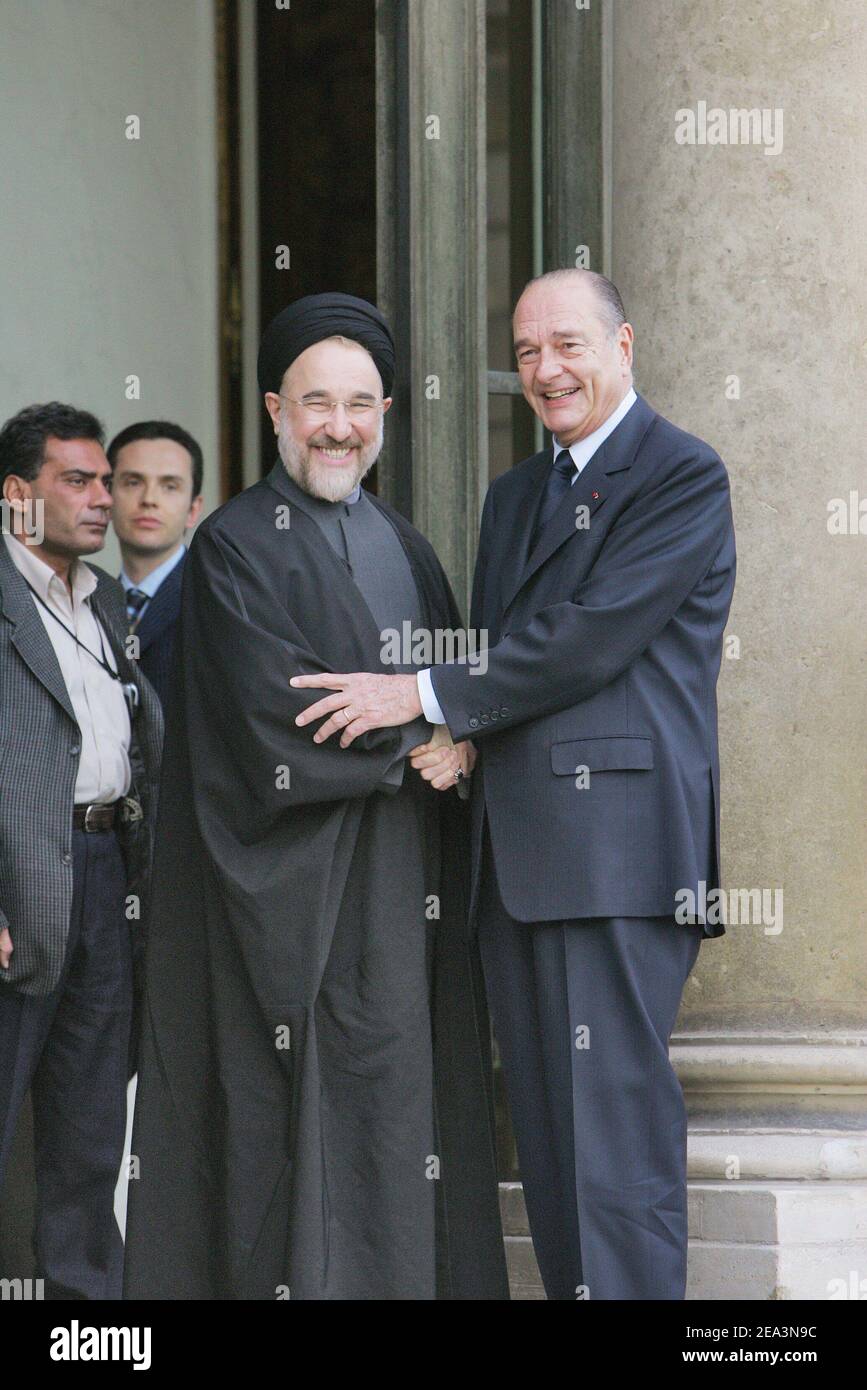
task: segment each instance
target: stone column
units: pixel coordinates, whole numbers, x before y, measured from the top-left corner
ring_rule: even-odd
[[[864,363],[867,338],[865,239],[867,12],[860,0],[789,0],[785,6],[732,5],[721,0],[656,0],[652,6],[617,0],[614,7],[613,172],[613,272],[636,330],[637,386],[661,413],[715,445],[731,472],[740,569],[720,683],[724,884],[730,905],[728,935],[703,945],[671,1047],[690,1107],[691,1248],[689,1298],[867,1298],[867,1007],[864,616],[866,538]]]
[[[395,397],[379,472],[383,495],[407,513],[433,545],[466,612],[471,585],[481,503],[487,480],[486,206],[485,155],[485,16],[483,0],[377,0],[377,99],[378,299],[395,328],[398,362]]]

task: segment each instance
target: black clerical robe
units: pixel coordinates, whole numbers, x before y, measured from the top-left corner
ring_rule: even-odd
[[[399,730],[374,730],[343,750],[335,737],[319,747],[293,718],[323,692],[292,690],[288,679],[304,672],[382,670],[380,630],[345,564],[294,498],[280,463],[270,476],[221,508],[198,528],[187,565],[164,761],[146,968],[146,993],[127,1226],[127,1298],[328,1299],[506,1298],[507,1294],[494,1158],[488,1025],[475,944],[466,928],[466,809],[453,792],[436,793],[409,767],[398,789],[387,782],[403,740]],[[406,551],[428,628],[461,625],[448,584],[429,543],[398,514],[377,500]]]

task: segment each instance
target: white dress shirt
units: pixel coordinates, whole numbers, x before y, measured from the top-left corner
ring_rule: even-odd
[[[635,388],[630,388],[618,407],[602,424],[598,429],[585,438],[565,447],[553,436],[553,459],[566,447],[571,455],[575,468],[573,484],[602,444],[623,419],[637,399]],[[429,668],[418,671],[417,680],[419,697],[425,717],[430,723],[439,724],[446,722],[443,713],[434,693]]]
[[[131,731],[129,714],[121,683],[110,676],[43,607],[43,602],[77,637],[81,643],[116,670],[117,666],[109,641],[91,609],[88,599],[97,586],[96,577],[86,565],[75,560],[71,567],[72,592],[51,567],[34,554],[31,546],[5,532],[3,538],[15,566],[42,601],[33,600],[57,657],[81,736],[81,749],[74,791],[75,804],[110,803],[128,794],[131,778],[129,752]]]

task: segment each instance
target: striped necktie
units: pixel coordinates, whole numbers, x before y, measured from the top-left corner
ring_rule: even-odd
[[[126,603],[128,620],[132,624],[138,620],[145,605],[149,600],[149,595],[143,591],[137,588],[130,588],[126,594]]]

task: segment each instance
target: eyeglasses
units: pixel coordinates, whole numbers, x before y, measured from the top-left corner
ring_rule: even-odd
[[[325,397],[308,400],[300,400],[278,393],[281,399],[286,400],[301,407],[307,414],[324,418],[330,417],[338,405],[343,405],[350,419],[359,420],[369,419],[383,405],[383,401],[363,398],[355,398],[349,401],[335,401]]]

